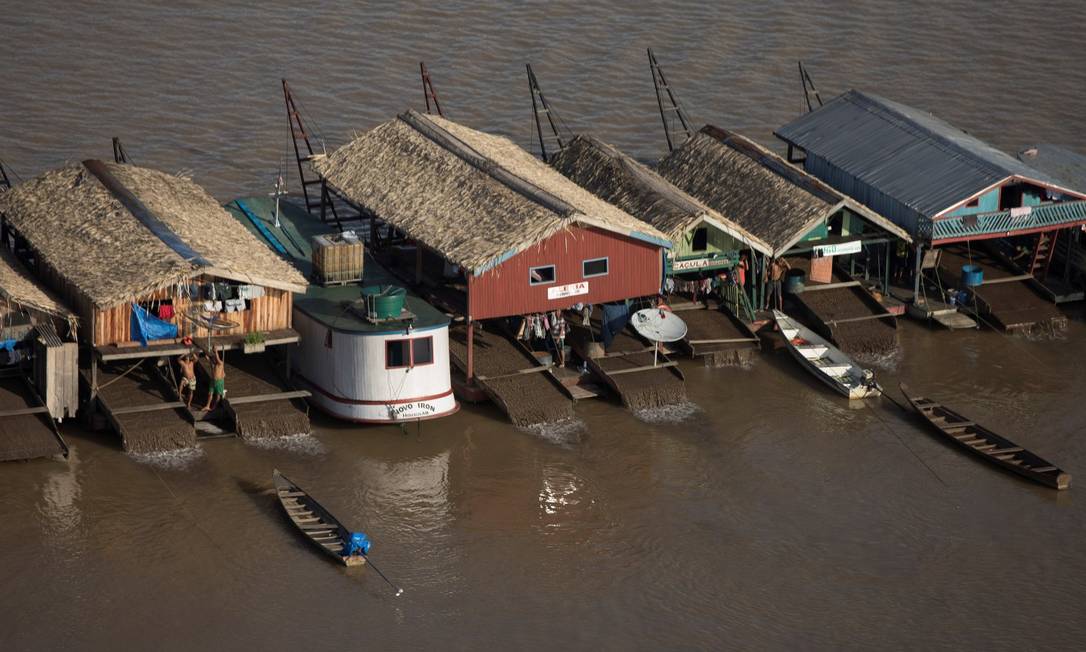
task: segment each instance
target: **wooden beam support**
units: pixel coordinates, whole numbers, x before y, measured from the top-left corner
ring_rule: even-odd
[[[50,412],[46,406],[39,406],[37,407],[32,407],[12,410],[0,411],[0,418],[5,417],[28,415],[46,413]]]
[[[653,365],[648,365],[625,369],[611,370],[604,370],[604,373],[611,376],[657,369],[661,369],[678,366],[676,361],[668,361]]]
[[[233,397],[226,399],[229,404],[235,405],[248,404],[281,400],[286,400],[298,398],[306,398],[312,395],[308,390],[294,390],[290,391],[237,397]]]

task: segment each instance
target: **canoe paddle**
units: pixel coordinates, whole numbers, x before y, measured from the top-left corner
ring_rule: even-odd
[[[389,580],[372,562],[363,552],[362,555],[366,560],[369,565],[378,573],[380,577],[386,581],[392,588],[396,590],[395,596],[398,597],[403,593],[403,589],[398,587]]]

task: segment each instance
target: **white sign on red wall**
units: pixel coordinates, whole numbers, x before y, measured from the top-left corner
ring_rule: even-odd
[[[584,281],[560,286],[549,287],[547,291],[548,300],[555,300],[575,296],[588,294],[589,290],[589,281]]]

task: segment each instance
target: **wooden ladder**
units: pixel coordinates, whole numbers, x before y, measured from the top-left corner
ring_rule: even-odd
[[[308,165],[317,153],[310,138],[310,133],[303,122],[301,110],[286,80],[282,79],[282,86],[293,146],[306,209],[311,214],[318,210],[322,222],[334,222],[342,232],[344,222],[359,221],[365,219],[362,210],[344,197],[332,187]],[[324,150],[322,142],[322,155]]]
[[[1035,246],[1031,262],[1029,273],[1035,278],[1042,281],[1047,275],[1055,253],[1059,230],[1039,232]]]

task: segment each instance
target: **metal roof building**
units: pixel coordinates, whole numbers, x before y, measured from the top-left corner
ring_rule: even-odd
[[[788,144],[790,161],[798,149],[805,153],[804,169],[889,218],[921,240],[936,243],[1042,231],[1086,222],[1086,204],[1074,210],[1049,211],[1050,202],[1086,199],[1086,194],[1069,189],[1063,182],[995,148],[928,113],[873,95],[851,90],[778,129],[776,135]],[[1027,219],[1023,219],[1022,208],[1029,207]],[[1008,221],[1010,209],[1016,209],[1013,220]]]

